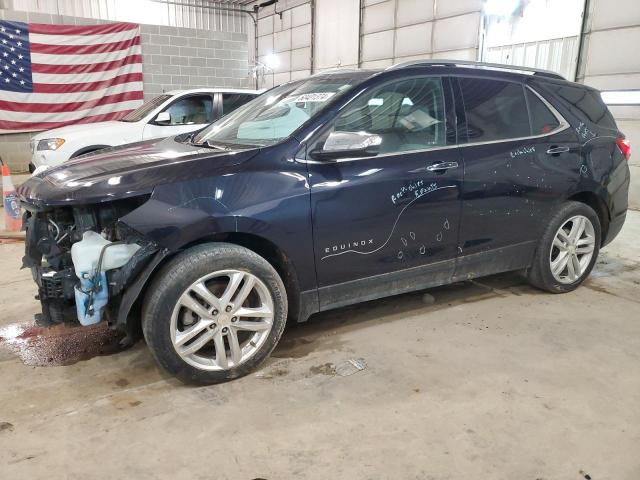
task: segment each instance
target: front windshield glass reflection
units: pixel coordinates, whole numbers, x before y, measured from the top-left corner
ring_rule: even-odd
[[[200,132],[192,141],[196,144],[223,145],[242,146],[265,146],[274,144],[286,138],[317,113],[329,102],[346,92],[352,85],[351,78],[325,76],[283,85],[266,92]]]

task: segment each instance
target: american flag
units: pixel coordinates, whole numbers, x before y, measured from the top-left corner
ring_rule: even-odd
[[[0,20],[0,133],[46,130],[74,123],[87,123],[118,119],[142,104],[143,95],[142,60],[140,43],[139,24],[119,23],[85,26],[26,23]]]

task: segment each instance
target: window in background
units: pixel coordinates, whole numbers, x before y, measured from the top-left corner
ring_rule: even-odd
[[[175,102],[166,110],[171,115],[170,125],[179,125],[202,124],[211,123],[213,120],[213,103],[210,95],[194,95],[179,100]]]
[[[129,113],[120,120],[126,122],[137,122],[141,120],[146,116],[153,110],[158,107],[164,102],[170,98],[171,98],[171,95],[160,95],[155,97]]]
[[[223,105],[222,110],[222,115],[226,115],[242,105],[255,98],[255,95],[250,94],[231,93],[227,94],[222,94]]]

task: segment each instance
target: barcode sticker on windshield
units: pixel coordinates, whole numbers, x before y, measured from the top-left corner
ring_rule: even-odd
[[[335,94],[335,92],[318,92],[316,93],[310,93],[299,95],[295,100],[296,103],[301,102],[325,102]]]

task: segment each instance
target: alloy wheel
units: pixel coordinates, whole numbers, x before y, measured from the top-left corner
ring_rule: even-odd
[[[170,329],[171,340],[175,350],[184,361],[197,368],[205,370],[227,370],[243,363],[255,355],[266,341],[273,326],[274,312],[274,305],[272,297],[266,285],[256,276],[248,272],[236,270],[224,270],[211,273],[195,281],[181,294],[172,313]]]
[[[563,284],[570,284],[579,280],[589,267],[595,248],[595,231],[592,223],[586,216],[578,215],[566,220],[556,233],[550,251],[549,259],[551,272],[555,280]]]

